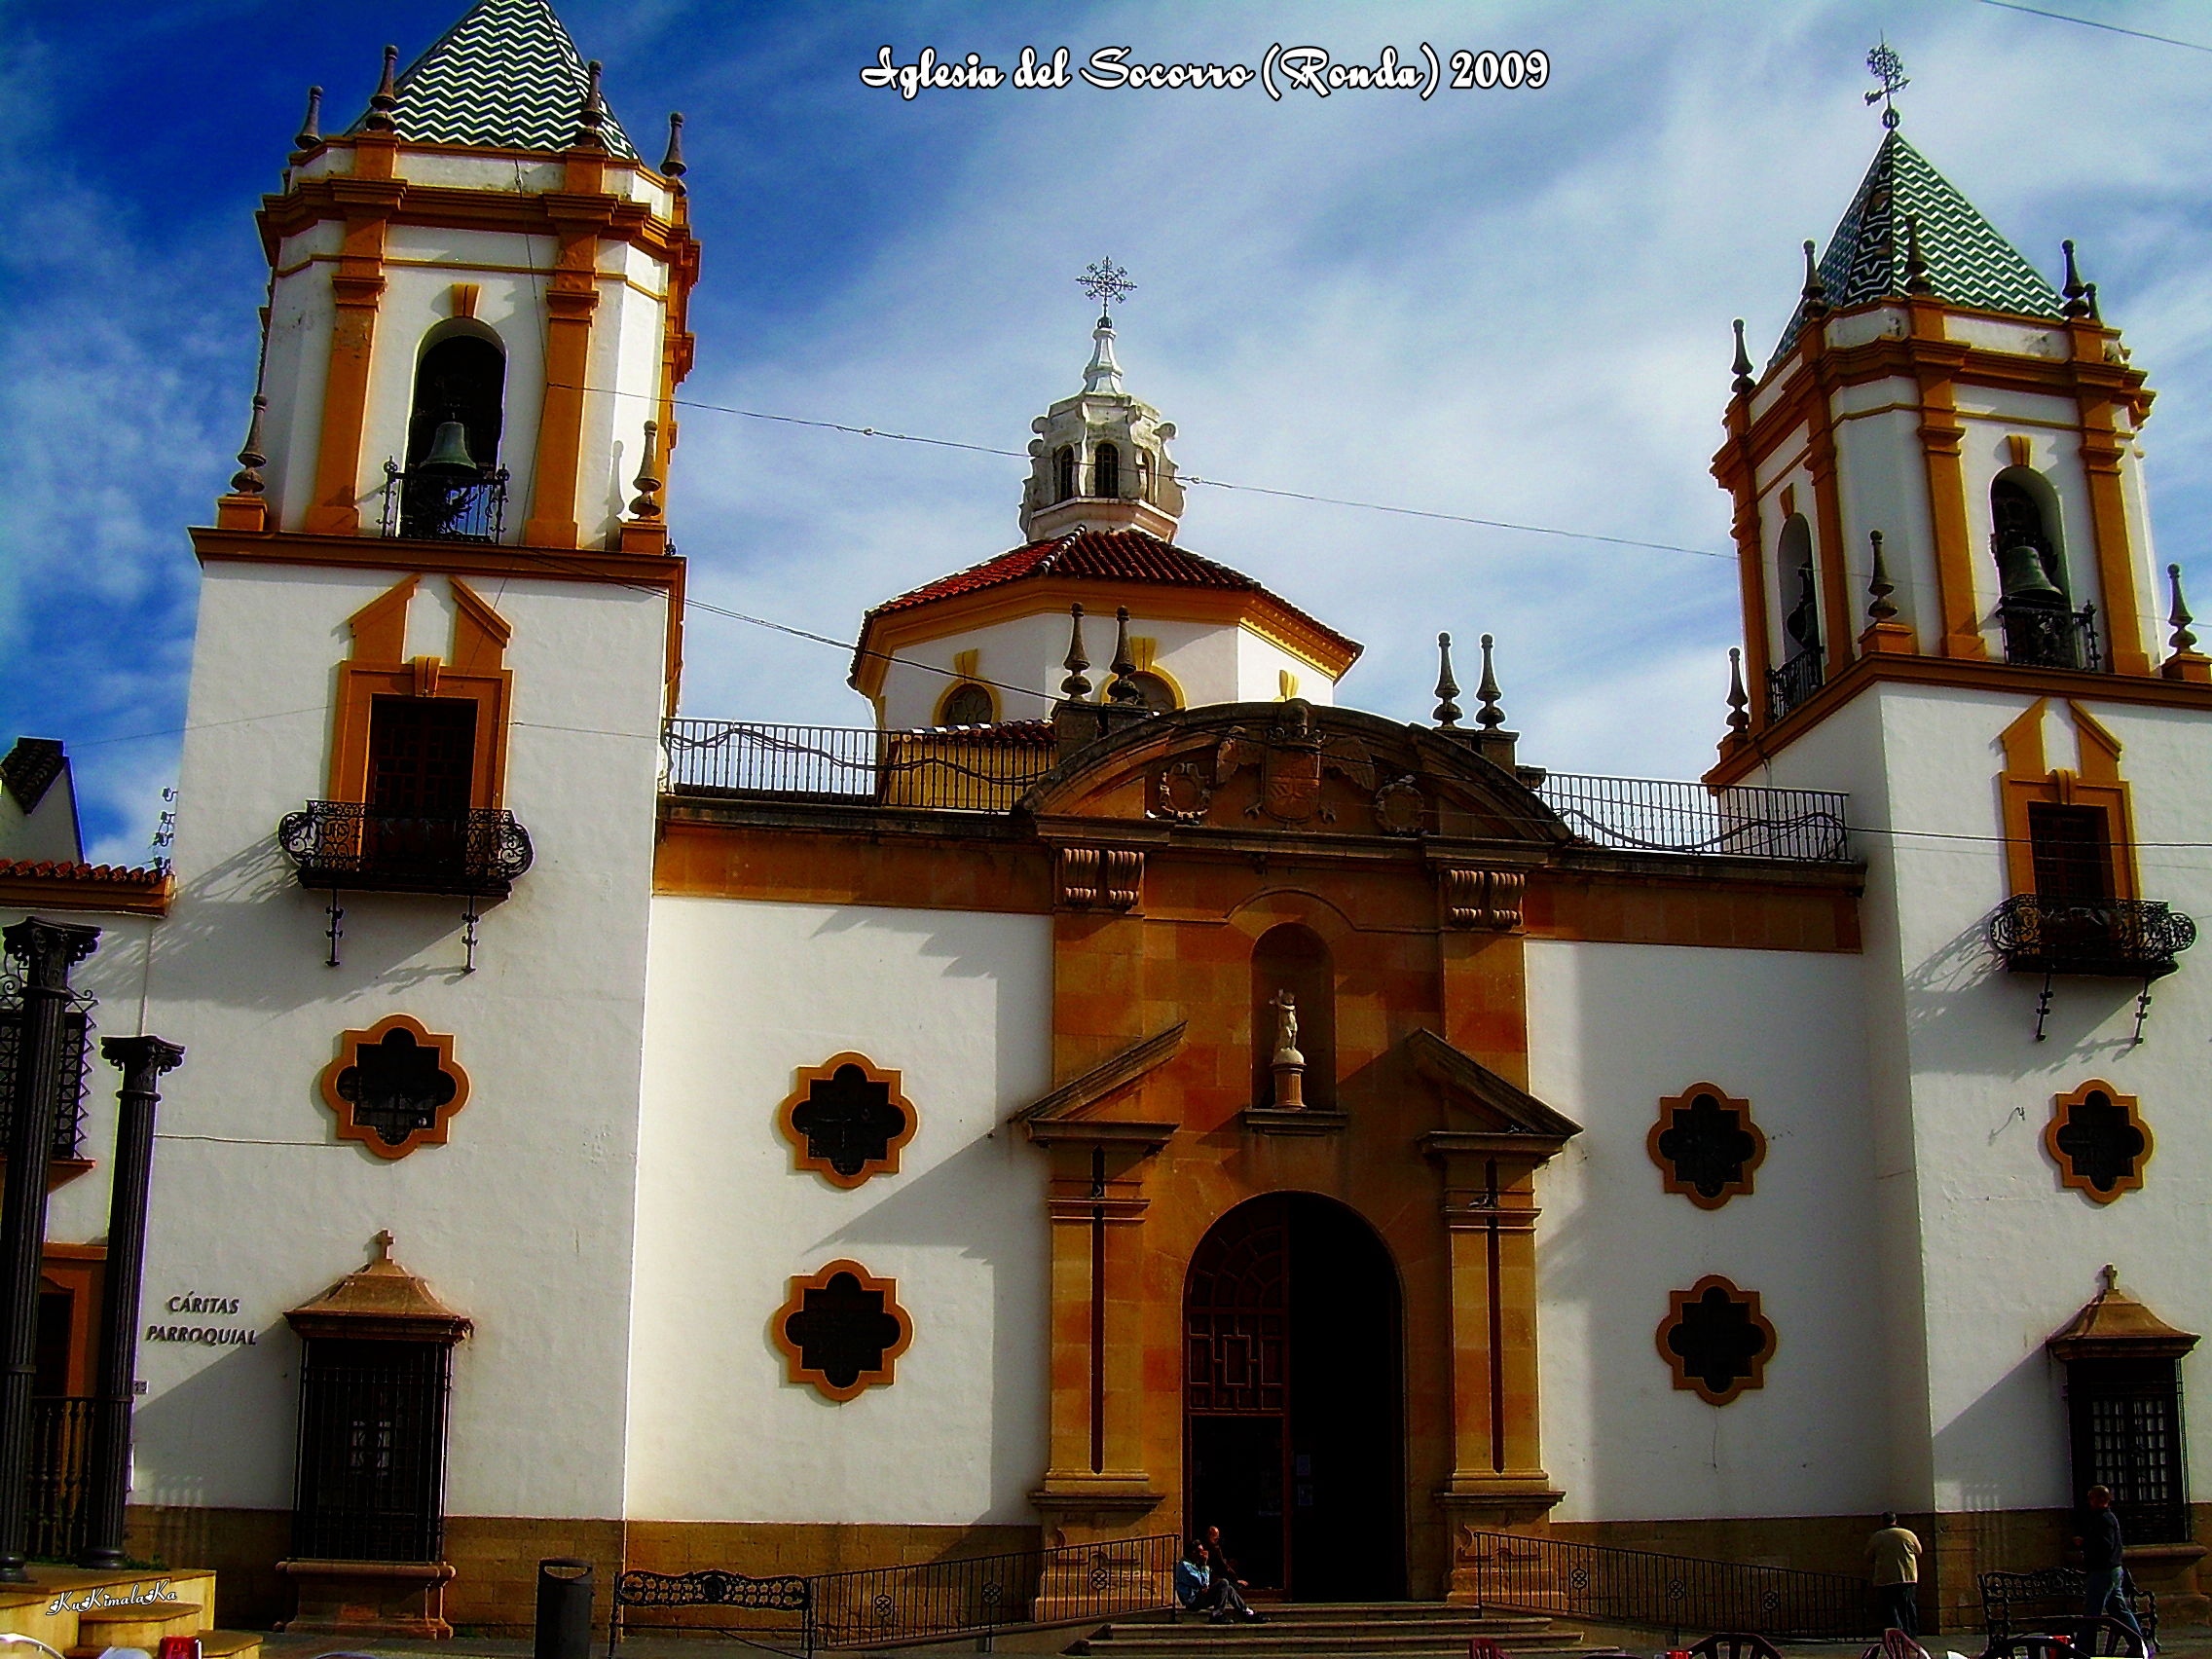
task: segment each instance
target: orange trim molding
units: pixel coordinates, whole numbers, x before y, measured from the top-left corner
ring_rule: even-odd
[[[1661,1172],[1664,1191],[1684,1197],[1700,1209],[1717,1210],[1733,1197],[1752,1194],[1755,1172],[1767,1153],[1767,1139],[1752,1120],[1748,1099],[1732,1097],[1711,1083],[1697,1083],[1677,1096],[1661,1098],[1659,1116],[1647,1135],[1646,1150]],[[1692,1149],[1680,1143],[1701,1131],[1743,1136],[1740,1159],[1716,1161],[1721,1167],[1734,1169],[1734,1174],[1715,1181],[1700,1181],[1695,1173],[1684,1176],[1685,1154]],[[1685,1120],[1695,1113],[1699,1099],[1710,1099],[1720,1117],[1734,1121],[1699,1125]]]
[[[2140,1115],[2138,1096],[2120,1093],[2101,1080],[2091,1080],[2073,1091],[2054,1096],[2052,1114],[2042,1134],[2043,1146],[2057,1167],[2062,1185],[2099,1205],[2110,1204],[2128,1192],[2141,1190],[2145,1184],[2145,1171],[2156,1148],[2152,1133]],[[2124,1169],[2100,1174],[2070,1154],[2062,1139],[2079,1130],[2075,1114],[2084,1110],[2120,1114],[2125,1128],[2139,1138],[2140,1149]]]
[[[2120,741],[2075,701],[2064,703],[2077,734],[2081,771],[2047,768],[2043,738],[2048,700],[2044,698],[2011,722],[1999,737],[2007,760],[2001,783],[2009,890],[2014,896],[2036,892],[2029,808],[2034,803],[2095,806],[2104,811],[2111,863],[2111,892],[2120,899],[2138,898],[2140,887],[2130,791],[2119,773]]]
[[[395,1161],[423,1145],[446,1145],[450,1121],[468,1101],[469,1080],[453,1056],[454,1038],[432,1034],[411,1015],[391,1014],[363,1030],[350,1030],[342,1034],[334,1058],[322,1071],[317,1082],[323,1102],[336,1116],[338,1139],[358,1142],[380,1158]],[[359,1050],[385,1045],[394,1034],[404,1034],[414,1048],[429,1054],[432,1070],[446,1081],[431,1110],[431,1122],[412,1127],[397,1141],[390,1139],[388,1130],[359,1122],[356,1114],[358,1086],[347,1080],[358,1067]]]
[[[857,1051],[834,1054],[818,1066],[796,1068],[794,1088],[778,1108],[777,1122],[780,1132],[793,1145],[795,1169],[815,1171],[833,1186],[846,1190],[857,1188],[873,1175],[898,1173],[901,1151],[919,1126],[915,1110],[901,1090],[901,1072],[880,1068]],[[901,1120],[898,1125],[854,1125],[837,1121],[800,1124],[799,1113],[813,1103],[818,1087],[833,1083],[849,1088],[867,1088],[882,1089],[881,1106]],[[870,1127],[882,1127],[879,1152],[866,1153],[856,1143],[875,1140]],[[860,1134],[841,1131],[859,1127]]]
[[[408,612],[422,577],[410,574],[350,617],[353,655],[341,665],[328,776],[329,799],[358,803],[367,799],[371,716],[378,695],[467,700],[477,704],[471,806],[496,809],[502,797],[513,675],[503,665],[503,653],[512,631],[506,621],[458,577],[448,578],[456,605],[451,649],[456,667],[448,668],[438,657],[404,658]]]
[[[873,1276],[857,1261],[842,1259],[828,1264],[812,1274],[791,1278],[789,1298],[771,1318],[769,1334],[786,1360],[789,1381],[810,1385],[830,1400],[844,1403],[874,1385],[891,1385],[897,1359],[909,1346],[913,1332],[912,1321],[897,1301],[895,1279]],[[888,1322],[880,1347],[868,1341],[853,1343],[853,1327],[869,1319]],[[842,1355],[826,1351],[830,1346],[809,1324],[820,1319],[835,1337],[852,1346]],[[874,1352],[873,1366],[852,1363],[857,1353]]]

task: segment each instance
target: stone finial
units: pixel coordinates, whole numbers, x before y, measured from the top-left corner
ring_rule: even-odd
[[[1462,712],[1455,700],[1460,689],[1454,677],[1451,660],[1451,634],[1441,631],[1437,637],[1440,655],[1440,670],[1435,691],[1438,702],[1431,716],[1438,727],[1448,729],[1456,725]]]
[[[1732,737],[1741,738],[1747,735],[1750,723],[1748,715],[1749,699],[1745,689],[1741,667],[1741,648],[1731,647],[1729,651],[1730,669],[1730,683],[1727,700],[1729,711],[1727,726]]]
[[[1071,633],[1069,647],[1062,666],[1068,671],[1060,688],[1063,698],[1080,701],[1089,698],[1092,687],[1086,672],[1090,665],[1087,656],[1083,637],[1084,607],[1079,602],[1070,604]]]
[[[1808,239],[1802,243],[1805,269],[1805,280],[1801,291],[1804,314],[1810,320],[1825,316],[1829,309],[1826,289],[1818,268],[1815,240]]]
[[[2189,626],[2194,619],[2187,608],[2183,590],[2181,566],[2177,563],[2168,565],[2171,606],[2168,621],[2172,629],[2169,645],[2176,654],[2193,652],[2198,642]]]
[[[384,48],[383,69],[379,87],[371,98],[368,113],[363,124],[367,131],[393,132],[396,125],[393,114],[397,106],[396,78],[397,45],[388,44]]]
[[[603,66],[601,60],[593,59],[587,63],[587,87],[577,117],[577,130],[575,141],[579,144],[602,143],[606,113],[601,89]]]
[[[1907,247],[1904,271],[1904,285],[1906,293],[1917,296],[1932,296],[1936,292],[1923,252],[1918,215],[1907,217]]]
[[[630,504],[632,517],[646,519],[659,518],[662,509],[657,498],[663,482],[658,475],[657,421],[647,420],[643,426],[644,435],[640,468],[633,485],[639,493]]]
[[[1493,655],[1493,636],[1486,633],[1481,636],[1482,671],[1477,692],[1480,703],[1476,722],[1486,735],[1502,726],[1505,719],[1499,701],[1501,690],[1494,675]]]
[[[1732,368],[1733,373],[1732,391],[1739,396],[1747,394],[1754,389],[1755,382],[1752,376],[1752,363],[1748,349],[1745,320],[1737,317],[1733,323],[1735,352]]]
[[[1111,678],[1105,690],[1109,703],[1124,707],[1140,706],[1144,698],[1132,679],[1137,667],[1131,655],[1128,637],[1128,609],[1124,607],[1117,608],[1117,639],[1114,658],[1110,666]]]
[[[675,184],[680,193],[683,189],[680,181],[688,169],[682,149],[682,132],[685,118],[680,112],[671,112],[669,119],[669,135],[667,148],[659,170]]]
[[[2065,278],[2062,290],[2065,302],[2061,313],[2070,318],[2089,315],[2090,308],[2086,296],[2087,290],[2081,278],[2078,267],[2075,241],[2071,238],[2062,241],[2065,272]]]
[[[2084,283],[2083,291],[2087,310],[2086,313],[2088,320],[2094,323],[2101,323],[2101,310],[2098,299],[2098,285],[2094,282]]]
[[[309,87],[305,114],[300,129],[293,138],[294,150],[301,152],[311,151],[322,145],[322,136],[318,128],[323,89],[318,84]]]
[[[1886,569],[1883,532],[1869,531],[1871,560],[1867,615],[1870,621],[1877,624],[1892,621],[1898,614],[1898,608],[1890,599],[1896,588]]]
[[[266,493],[266,483],[260,470],[267,462],[262,434],[263,415],[268,403],[266,396],[258,393],[251,399],[252,412],[244,443],[237,457],[241,469],[230,480],[233,494],[260,496]]]

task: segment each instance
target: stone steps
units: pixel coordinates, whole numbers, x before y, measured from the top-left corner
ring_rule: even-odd
[[[1322,1655],[1345,1655],[1359,1659],[1467,1659],[1470,1638],[1488,1637],[1509,1652],[1559,1653],[1581,1647],[1581,1634],[1557,1628],[1547,1617],[1489,1614],[1472,1607],[1398,1602],[1359,1604],[1255,1604],[1263,1622],[1214,1625],[1201,1614],[1184,1613],[1172,1620],[1118,1621],[1069,1650],[1095,1659],[1193,1659],[1204,1652],[1235,1655],[1235,1659],[1315,1659]]]

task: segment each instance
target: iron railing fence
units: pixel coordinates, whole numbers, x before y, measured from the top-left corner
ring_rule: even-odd
[[[2046,606],[2019,600],[2001,601],[1997,612],[2005,638],[2006,661],[2013,664],[2095,671],[2102,667],[2093,603],[2077,611],[2057,604]]]
[[[382,507],[382,535],[406,538],[496,542],[501,536],[509,477],[506,468],[485,469],[475,478],[442,469],[418,467],[403,470],[394,461],[387,460]]]
[[[61,1054],[54,1133],[49,1156],[59,1161],[81,1158],[84,1105],[91,1053],[89,1014],[80,1008],[66,1010],[62,1016]],[[0,1002],[0,1150],[4,1150],[11,1134],[18,1074],[22,1047],[23,1021],[20,1003]]]
[[[473,809],[459,813],[429,814],[381,808],[350,802],[312,801],[280,820],[278,843],[297,867],[302,885],[319,890],[337,888],[503,896],[533,863],[534,850],[527,830],[504,809]]]
[[[1714,854],[1822,863],[1850,863],[1846,793],[1737,786],[1715,789],[1692,782],[1549,773],[1535,791],[1575,833],[1604,847],[1677,853]]]
[[[665,723],[666,786],[670,791],[777,800],[1007,811],[1051,771],[1055,753],[1051,728],[1043,722],[900,731],[680,719]],[[1828,863],[1850,862],[1843,793],[1736,786],[1715,791],[1694,783],[1554,773],[1537,792],[1575,832],[1603,846],[1669,852],[1720,854]]]
[[[1055,753],[1051,728],[1043,722],[889,731],[871,729],[678,719],[667,722],[664,733],[669,789],[768,799],[1007,812],[1052,768]]]
[[[30,1521],[29,1556],[37,1560],[73,1561],[85,1546],[93,1421],[99,1402],[89,1397],[38,1397],[31,1402],[31,1451],[27,1493]]]
[[[1483,1607],[1673,1630],[1677,1647],[1686,1632],[1755,1632],[1770,1639],[1844,1639],[1877,1633],[1865,1584],[1859,1576],[1660,1554],[1519,1534],[1472,1532],[1459,1562],[1473,1570],[1475,1598]]]
[[[1812,696],[1825,682],[1822,653],[1817,645],[1801,651],[1780,667],[1767,671],[1769,719],[1779,720]]]
[[[818,1651],[880,1647],[967,1637],[984,1639],[1010,1629],[1108,1618],[1171,1607],[1179,1538],[1164,1534],[1125,1540],[802,1576],[753,1577],[717,1569],[671,1575],[632,1569],[617,1575],[609,1632],[609,1656],[627,1633],[670,1629],[730,1637],[757,1646],[810,1656]],[[667,1615],[650,1621],[637,1617],[632,1608]]]

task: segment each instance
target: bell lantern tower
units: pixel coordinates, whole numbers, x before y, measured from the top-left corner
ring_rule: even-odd
[[[1755,373],[1739,325],[1734,391],[1713,471],[1733,499],[1744,628],[1743,677],[1714,782],[1736,782],[1882,676],[2083,695],[2091,675],[2203,681],[2208,665],[2192,650],[2159,651],[2156,614],[2164,594],[2151,545],[2137,440],[2154,397],[2066,243],[2063,285],[2055,289],[1897,129],[1892,111],[1879,149],[1823,253],[1806,242],[1803,293],[1763,372]]]
[[[664,548],[658,489],[675,431],[670,399],[691,361],[684,308],[698,263],[687,221],[678,117],[661,166],[647,167],[601,92],[598,64],[586,64],[545,0],[483,0],[403,71],[387,47],[382,80],[360,118],[335,135],[321,132],[320,89],[313,91],[279,194],[265,200],[258,220],[272,273],[255,424],[218,523],[224,530],[318,536],[374,536],[650,553]]]
[[[1094,349],[1080,392],[1056,402],[1031,424],[1037,435],[1029,445],[1032,467],[1019,511],[1022,533],[1031,542],[1051,539],[1080,530],[1138,530],[1172,542],[1184,504],[1184,493],[1166,446],[1176,433],[1175,425],[1126,390],[1115,353],[1116,337],[1109,306],[1132,287],[1110,260],[1092,265],[1084,284],[1103,308],[1093,332]]]

